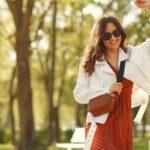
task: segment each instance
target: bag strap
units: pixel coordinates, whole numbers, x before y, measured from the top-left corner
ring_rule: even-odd
[[[120,66],[117,77],[117,82],[122,82],[125,68],[125,64],[126,60],[120,62]]]
[[[120,62],[120,66],[117,77],[117,82],[122,82],[123,81],[123,77],[124,73],[125,65],[126,60]],[[118,96],[118,92],[112,92],[116,95],[114,96]]]

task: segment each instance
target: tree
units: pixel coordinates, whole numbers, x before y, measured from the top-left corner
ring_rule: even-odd
[[[52,15],[52,25],[51,34],[51,38],[50,43],[51,43],[50,47],[51,45],[52,57],[51,55],[52,61],[51,65],[50,84],[50,89],[49,93],[50,91],[49,108],[49,133],[52,133],[49,136],[49,143],[50,145],[53,141],[53,137],[55,136],[52,129],[54,129],[55,125],[53,115],[54,115],[53,104],[54,106],[53,101],[54,86],[55,82],[54,84],[55,78],[54,80],[55,74],[55,68],[56,52],[56,23],[57,7],[57,0],[52,0],[52,10],[53,8]],[[48,57],[49,59],[49,55],[47,55]]]
[[[35,142],[36,140],[34,128],[34,124],[32,108],[32,93],[30,81],[30,75],[29,54],[30,39],[29,32],[30,24],[31,24],[30,20],[32,15],[32,11],[34,6],[34,0],[27,0],[27,3],[25,7],[24,5],[24,1],[22,0],[17,0],[13,1],[11,0],[7,0],[7,3],[11,12],[14,22],[16,31],[15,32],[15,47],[17,58],[17,86],[17,97],[19,109],[20,129],[20,142],[18,148],[19,149],[23,150],[24,149],[35,149]]]

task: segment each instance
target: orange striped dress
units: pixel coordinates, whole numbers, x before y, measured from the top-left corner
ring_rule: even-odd
[[[133,150],[132,135],[132,120],[131,101],[131,97],[133,85],[133,82],[130,81],[125,78],[123,78],[123,86],[121,94],[119,95],[117,100],[115,102],[115,108],[109,115],[107,120],[105,124],[97,123],[97,130],[96,130],[94,138],[92,142],[91,150]],[[115,73],[117,77],[118,70],[115,68],[107,61],[107,62]],[[88,130],[90,126],[90,123],[89,123],[86,128],[86,135],[88,132]]]

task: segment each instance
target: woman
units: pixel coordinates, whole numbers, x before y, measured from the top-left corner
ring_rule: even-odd
[[[118,92],[119,94],[118,98],[115,102],[115,109],[111,113],[107,113],[97,117],[93,117],[91,113],[88,112],[86,122],[87,122],[86,131],[87,137],[85,150],[89,150],[133,150],[132,135],[132,125],[131,102],[131,97],[133,82],[137,84],[150,93],[150,83],[148,78],[147,82],[144,74],[136,65],[140,66],[145,58],[145,53],[147,54],[148,50],[150,47],[150,41],[145,42],[131,50],[127,49],[124,44],[126,38],[126,34],[118,21],[113,17],[103,17],[97,21],[93,28],[88,46],[87,45],[86,51],[79,68],[79,72],[76,85],[73,91],[73,94],[76,101],[82,104],[88,104],[91,99],[100,95],[107,93],[113,94],[114,92]],[[126,64],[124,78],[122,83],[116,83],[116,77],[121,60],[129,60]],[[137,51],[143,55],[139,59],[142,61],[137,61]],[[148,66],[150,62],[148,59]]]

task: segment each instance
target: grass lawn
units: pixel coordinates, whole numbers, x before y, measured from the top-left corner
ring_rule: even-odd
[[[0,150],[15,150],[14,146],[12,144],[8,143],[9,144],[0,144]]]
[[[147,139],[135,138],[134,139],[134,150],[146,150],[150,150],[150,149],[148,149],[148,142],[150,139],[146,138]]]
[[[135,138],[134,139],[134,150],[149,150],[148,147],[148,140],[150,140],[150,139],[146,138],[147,139]],[[9,143],[7,144],[0,144],[0,150],[15,150],[14,146]],[[53,147],[51,147],[47,150],[59,150]],[[59,149],[62,150],[64,149]]]

